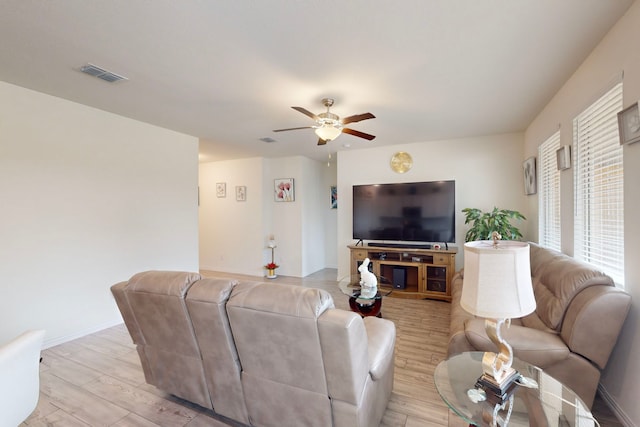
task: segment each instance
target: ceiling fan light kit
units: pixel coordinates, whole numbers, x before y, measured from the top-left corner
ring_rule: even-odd
[[[330,141],[336,139],[342,132],[342,126],[337,127],[329,124],[322,124],[324,125],[315,128],[315,132],[317,136],[321,139],[325,141]]]
[[[374,114],[367,113],[349,116],[341,120],[339,116],[330,112],[330,107],[334,104],[334,100],[330,98],[324,98],[321,103],[327,108],[326,112],[321,113],[317,115],[309,111],[302,107],[292,107],[293,109],[302,113],[313,119],[316,124],[312,126],[301,127],[273,130],[276,132],[312,128],[319,138],[318,145],[324,145],[329,141],[335,140],[340,134],[345,133],[372,141],[376,136],[344,127],[345,124],[361,121],[363,120],[375,118]]]

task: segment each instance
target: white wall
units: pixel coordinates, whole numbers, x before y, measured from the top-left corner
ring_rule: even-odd
[[[326,267],[325,250],[327,243],[326,234],[330,234],[335,234],[335,227],[330,233],[325,228],[325,214],[330,208],[328,203],[329,197],[329,188],[324,185],[325,181],[324,176],[328,166],[319,162],[306,158],[302,160],[303,164],[301,184],[303,190],[299,194],[302,205],[302,231],[301,248],[303,252],[302,267],[302,278]]]
[[[640,50],[634,45],[640,38],[640,3],[635,2],[624,16],[531,124],[525,133],[525,152],[529,155],[536,155],[538,145],[561,126],[561,144],[572,144],[572,119],[610,86],[611,82],[623,74],[623,94],[625,107],[640,99]],[[625,289],[632,294],[633,305],[617,345],[601,380],[606,397],[611,400],[626,426],[640,425],[640,407],[637,403],[640,392],[640,366],[637,362],[640,351],[640,311],[638,303],[640,294],[640,215],[640,143],[623,147],[625,183]],[[573,178],[572,169],[561,174],[561,191],[563,240],[562,245],[563,251],[571,254],[573,250],[572,234],[573,222]],[[537,197],[531,199],[531,212],[537,211]],[[537,230],[537,221],[534,217],[533,230]]]
[[[450,180],[456,180],[456,244],[458,251],[456,258],[456,269],[460,269],[463,264],[462,248],[466,231],[462,209],[468,207],[473,207],[488,210],[495,207],[518,210],[524,213],[526,208],[526,197],[524,193],[522,169],[523,155],[523,134],[505,134],[456,140],[436,141],[383,147],[352,151],[340,151],[338,159],[338,192],[340,199],[338,214],[338,278],[349,274],[349,252],[347,245],[356,243],[352,238],[352,186],[356,184],[366,184]],[[413,168],[405,174],[398,174],[392,171],[389,162],[395,151],[406,151],[413,157]]]
[[[199,181],[200,204],[199,208],[200,264],[201,269],[229,272],[235,272],[253,275],[260,275],[264,274],[263,249],[266,245],[265,219],[262,214],[265,198],[269,199],[262,189],[264,160],[260,158],[247,159],[200,164]],[[236,186],[246,186],[246,201],[236,201]],[[226,197],[216,197],[216,183],[224,183],[226,187]]]
[[[195,138],[128,119],[61,99],[0,82],[0,193],[1,197],[0,246],[0,343],[29,328],[47,329],[46,347],[113,325],[122,321],[109,289],[112,284],[127,279],[136,272],[151,269],[198,270],[197,189],[198,142]]]
[[[328,264],[326,253],[335,250],[335,224],[326,214],[330,211],[328,182],[335,182],[335,169],[327,168],[326,164],[303,157],[297,156],[271,159],[249,159],[204,163],[200,165],[200,263],[202,269],[263,276],[266,272],[263,266],[270,261],[271,251],[265,247],[269,236],[273,234],[278,245],[275,251],[275,261],[280,267],[276,273],[280,275],[302,277],[324,268],[335,266]],[[274,202],[274,180],[278,178],[294,178],[295,198],[294,202]],[[235,185],[247,185],[247,202],[235,201]],[[227,198],[217,198],[215,194],[216,182],[227,182]]]
[[[326,171],[323,175],[324,179],[322,190],[320,197],[321,202],[320,207],[324,211],[325,247],[325,258],[326,268],[333,268],[337,269],[338,265],[337,244],[337,214],[340,207],[340,199],[338,199],[338,204],[336,209],[331,209],[330,204],[331,200],[330,195],[330,190],[331,186],[337,186],[337,163],[333,160],[327,167]]]

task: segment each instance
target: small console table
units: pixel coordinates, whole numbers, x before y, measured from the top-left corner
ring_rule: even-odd
[[[358,268],[365,258],[370,258],[372,271],[377,276],[389,279],[379,284],[382,288],[392,288],[395,296],[400,296],[410,298],[428,298],[451,301],[451,283],[455,269],[456,248],[442,249],[424,249],[407,247],[363,246],[349,245],[351,256],[351,264],[350,271],[352,276],[358,274]]]

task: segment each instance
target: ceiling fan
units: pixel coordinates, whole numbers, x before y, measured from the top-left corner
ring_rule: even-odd
[[[334,104],[334,100],[330,98],[323,98],[322,103],[327,109],[326,111],[317,115],[309,111],[302,107],[290,107],[300,112],[313,119],[316,124],[312,126],[299,127],[273,130],[276,132],[313,128],[319,138],[318,145],[324,145],[329,141],[336,139],[342,133],[346,133],[351,135],[369,140],[373,140],[375,136],[359,131],[343,127],[347,124],[364,120],[375,118],[373,114],[369,113],[359,114],[346,117],[342,119],[337,115],[330,112],[330,107]]]

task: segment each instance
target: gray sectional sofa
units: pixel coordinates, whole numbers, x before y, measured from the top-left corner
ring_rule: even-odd
[[[332,297],[326,291],[273,283],[243,282],[227,279],[203,278],[197,273],[151,271],[138,274],[127,281],[116,284],[111,289],[138,352],[147,382],[169,393],[197,404],[244,425],[261,426],[373,427],[379,425],[393,389],[395,327],[392,321],[372,317],[362,318],[355,313],[334,308]]]
[[[576,392],[588,406],[592,405],[602,371],[605,367],[621,330],[631,304],[631,296],[617,287],[610,277],[586,264],[558,252],[530,243],[531,274],[537,306],[533,313],[520,319],[513,319],[511,327],[503,330],[503,335],[513,348],[515,357],[541,368]],[[452,302],[448,351],[449,356],[468,351],[496,351],[484,330],[484,320],[468,313],[459,305],[464,281],[464,271],[459,271],[454,277],[452,284]]]

